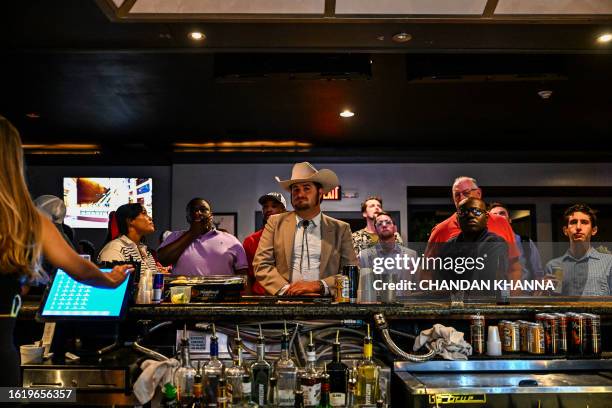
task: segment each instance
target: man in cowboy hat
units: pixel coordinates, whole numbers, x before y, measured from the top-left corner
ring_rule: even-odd
[[[327,169],[317,170],[308,162],[294,164],[291,179],[282,181],[277,177],[280,186],[291,193],[291,201],[294,211],[271,216],[264,229],[253,263],[256,279],[268,294],[293,296],[318,294],[322,295],[335,294],[335,277],[344,265],[350,264],[357,265],[357,261],[352,245],[351,231],[348,224],[322,214],[320,206],[323,195],[339,185],[338,178],[334,172]]]

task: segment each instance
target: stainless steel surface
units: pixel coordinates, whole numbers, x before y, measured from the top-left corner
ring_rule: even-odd
[[[556,360],[479,360],[457,361],[442,361],[438,360],[419,363],[415,363],[404,361],[398,361],[394,363],[394,372],[447,372],[451,371],[458,372],[480,371],[493,372],[522,371],[583,371],[587,370],[594,371],[612,371],[612,360],[607,359],[591,360],[571,360],[560,359]]]
[[[498,373],[494,375],[483,373],[459,374],[410,374],[406,372],[397,373],[411,394],[422,395],[442,394],[446,393],[473,394],[481,393],[488,394],[525,394],[548,393],[564,394],[589,393],[612,393],[612,380],[598,373],[582,374],[530,374],[526,373],[521,375]],[[519,381],[532,380],[537,382],[538,386],[519,386]]]
[[[113,370],[105,369],[101,370],[85,369],[39,369],[23,368],[23,387],[72,387],[83,390],[86,389],[99,390],[118,391],[127,390],[126,373],[124,370]]]

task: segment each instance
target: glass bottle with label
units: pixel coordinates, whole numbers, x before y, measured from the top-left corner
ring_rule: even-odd
[[[227,394],[228,400],[232,405],[237,406],[241,405],[243,402],[243,378],[246,372],[242,365],[243,363],[242,359],[243,347],[240,336],[239,328],[237,325],[237,337],[235,338],[236,350],[236,354],[234,357],[232,366],[225,370],[225,377],[227,384],[228,396]],[[249,388],[248,393],[250,398],[250,378],[249,381]]]
[[[177,399],[181,406],[190,406],[193,398],[193,392],[196,370],[191,365],[189,347],[189,339],[187,334],[186,325],[183,330],[183,336],[181,340],[180,363],[179,368],[175,371],[174,378],[174,382],[177,388]]]
[[[379,368],[372,360],[372,339],[370,336],[370,327],[368,323],[367,328],[367,335],[364,339],[364,343],[363,360],[360,361],[357,367],[358,376],[357,381],[356,396],[356,405],[375,405],[378,398],[378,384]]]
[[[217,402],[215,406],[218,408],[228,408],[230,405],[227,397],[226,390],[226,384],[225,379],[221,378],[220,378],[218,382],[218,395]]]
[[[267,404],[267,395],[271,370],[271,366],[265,359],[265,339],[262,332],[261,325],[259,325],[259,330],[260,334],[257,341],[257,361],[254,362],[251,367],[252,382],[251,395],[252,395],[251,400],[262,407]]]
[[[285,325],[281,340],[281,352],[280,357],[276,362],[274,368],[274,373],[278,383],[277,387],[279,398],[278,402],[280,406],[294,406],[294,394],[296,386],[298,368],[293,359],[291,359],[289,351],[289,337],[285,321]]]
[[[332,362],[327,365],[327,372],[330,378],[330,402],[333,407],[344,407],[346,404],[346,396],[348,381],[348,368],[341,360],[339,336],[339,331],[337,331],[336,340],[333,344],[333,351]]]
[[[212,329],[212,335],[210,339],[210,361],[204,366],[203,375],[203,395],[204,405],[208,407],[215,407],[219,396],[218,394],[219,380],[223,377],[224,367],[223,363],[218,358],[219,351],[218,350],[218,340],[216,333],[215,325],[213,322]]]
[[[307,347],[307,364],[303,373],[300,379],[301,387],[304,394],[304,405],[307,407],[316,407],[320,401],[321,389],[321,376],[319,371],[316,366],[316,352],[312,337],[312,330],[310,333],[310,342]]]
[[[193,402],[191,408],[201,408],[202,406],[203,387],[202,382],[202,378],[201,361],[198,361],[197,365],[196,374],[194,378],[194,384],[193,391],[194,389],[193,395],[194,393]]]
[[[319,404],[318,403],[317,408],[331,408],[332,406],[330,402],[330,377],[325,370],[321,376],[322,380],[321,385],[321,396]]]

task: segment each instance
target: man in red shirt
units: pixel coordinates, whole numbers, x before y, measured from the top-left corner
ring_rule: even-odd
[[[518,261],[520,253],[516,245],[514,233],[508,221],[503,217],[489,213],[487,224],[488,231],[502,237],[508,244],[508,257],[510,264],[509,279],[520,279],[521,275],[520,263]],[[434,252],[435,243],[443,243],[460,234],[461,230],[458,222],[457,213],[453,213],[450,217],[438,224],[433,228],[428,241],[428,246],[426,252],[426,256],[432,256]],[[462,200],[471,197],[482,199],[482,190],[479,188],[475,179],[464,176],[456,178],[452,187],[452,197],[456,208]]]
[[[255,295],[266,295],[266,291],[255,279],[253,267],[253,260],[256,252],[264,229],[262,228],[245,238],[243,245],[246,253],[248,264],[248,273],[249,285],[251,289],[251,293]],[[260,197],[258,201],[262,206],[263,220],[264,227],[269,217],[276,214],[286,212],[286,201],[282,194],[277,192],[270,192]]]

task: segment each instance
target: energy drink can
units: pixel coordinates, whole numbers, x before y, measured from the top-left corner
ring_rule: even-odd
[[[552,314],[557,318],[559,324],[559,328],[558,333],[559,334],[558,341],[558,354],[565,355],[568,351],[568,337],[567,333],[568,323],[568,319],[566,315],[562,313],[556,313]]]
[[[160,273],[156,273],[154,274],[153,285],[153,291],[152,302],[155,303],[161,303],[163,295],[164,283],[164,274]]]
[[[344,265],[342,271],[342,275],[346,276],[348,277],[349,293],[349,299],[350,303],[357,303],[357,297],[359,281],[359,269],[357,265]]]
[[[549,314],[541,313],[536,315],[536,322],[541,323],[543,327],[544,331],[545,348],[546,354],[550,355],[554,355],[558,353],[559,325],[556,316]]]
[[[541,323],[530,323],[528,333],[528,352],[531,354],[536,354],[540,355],[545,353],[544,333],[544,329]]]
[[[585,335],[586,348],[585,352],[590,355],[597,357],[601,355],[601,329],[600,316],[593,314],[581,314],[586,320],[586,337]]]
[[[507,322],[504,326],[504,331],[502,347],[503,351],[512,353],[520,351],[520,324],[513,322]]]
[[[569,353],[573,355],[581,356],[585,354],[586,321],[583,315],[576,313],[568,313],[569,334]]]
[[[525,320],[520,320],[516,322],[519,326],[520,342],[520,351],[523,352],[528,352],[528,331],[530,322],[524,321]]]
[[[470,316],[470,340],[474,354],[483,354],[485,346],[485,320],[484,316],[478,314]]]
[[[350,287],[349,280],[348,276],[344,275],[336,275],[336,284],[335,301],[339,303],[348,303],[350,300]]]

